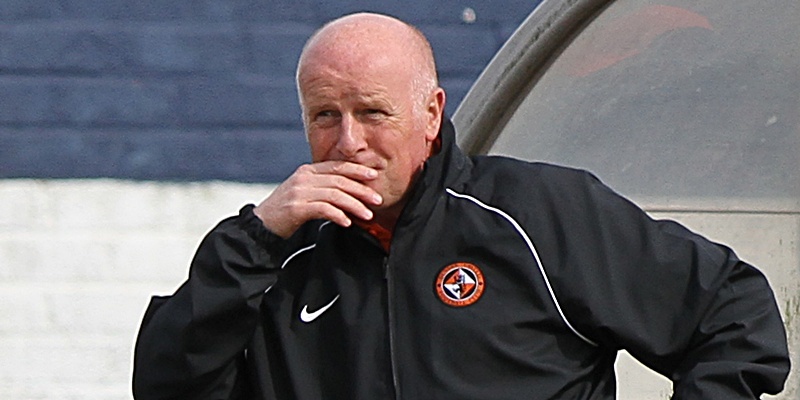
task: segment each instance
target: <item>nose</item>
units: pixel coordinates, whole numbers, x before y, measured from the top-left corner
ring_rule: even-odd
[[[343,155],[347,157],[352,157],[362,150],[366,149],[367,145],[364,127],[358,119],[348,115],[342,115],[341,124],[336,149]]]

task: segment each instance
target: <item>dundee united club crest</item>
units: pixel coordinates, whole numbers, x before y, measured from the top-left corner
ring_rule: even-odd
[[[446,266],[439,274],[436,280],[435,287],[437,295],[441,301],[451,306],[458,307],[462,307],[470,305],[476,302],[482,295],[485,287],[483,274],[477,266],[473,264],[464,262],[459,262]]]

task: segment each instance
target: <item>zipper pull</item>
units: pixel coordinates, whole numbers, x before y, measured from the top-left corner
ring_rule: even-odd
[[[388,256],[384,256],[383,261],[384,279],[387,280],[389,279],[389,271],[388,260]]]

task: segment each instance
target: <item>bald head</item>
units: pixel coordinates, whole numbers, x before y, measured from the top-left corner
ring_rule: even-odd
[[[381,196],[381,204],[373,206],[374,221],[391,230],[405,203],[411,185],[434,150],[443,119],[443,111],[446,100],[444,90],[438,87],[432,53],[427,40],[414,28],[396,19],[380,15],[363,13],[344,17],[327,24],[311,37],[304,49],[298,66],[297,83],[306,134],[314,163],[332,162],[365,166],[376,171],[377,175],[370,179],[361,180],[349,175],[342,174],[345,178],[370,188]],[[349,196],[360,197],[350,191]]]
[[[422,101],[432,91],[438,86],[438,81],[433,53],[429,42],[419,30],[408,24],[395,18],[383,15],[370,13],[359,13],[345,16],[328,23],[318,30],[307,42],[301,54],[297,70],[297,80],[302,103],[302,87],[300,83],[304,74],[308,67],[323,60],[337,59],[352,62],[352,68],[358,68],[373,59],[383,57],[403,68],[413,72],[410,83]]]

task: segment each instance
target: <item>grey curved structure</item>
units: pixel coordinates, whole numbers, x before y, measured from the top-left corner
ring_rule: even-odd
[[[675,219],[717,241],[730,245],[744,258],[763,270],[775,289],[788,331],[793,365],[800,365],[800,24],[800,3],[794,0],[759,3],[742,1],[546,0],[532,12],[486,68],[454,114],[460,146],[472,154],[498,154],[589,169],[622,194],[632,199],[655,217]],[[664,399],[672,392],[667,380],[640,368],[625,355],[618,364],[620,399]],[[800,394],[800,375],[795,367],[779,399],[797,399]]]

